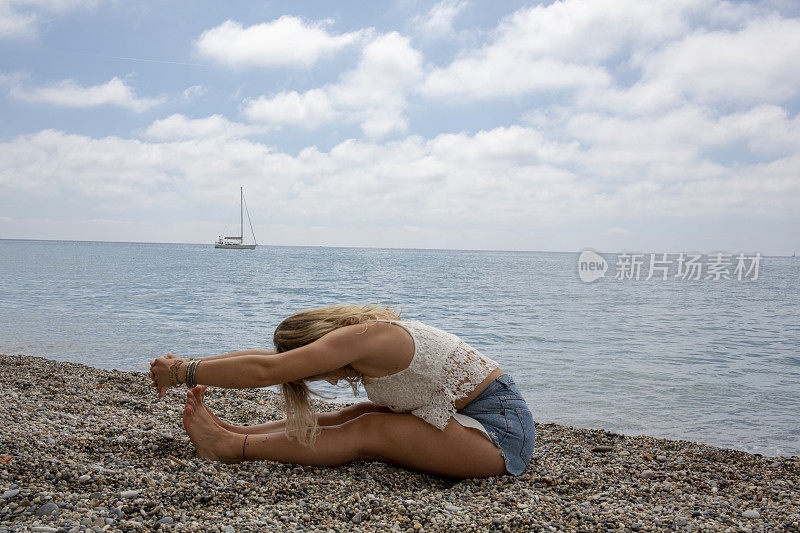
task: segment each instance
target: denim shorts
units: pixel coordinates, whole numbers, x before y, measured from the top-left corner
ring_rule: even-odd
[[[483,425],[494,444],[500,448],[505,461],[507,472],[515,476],[521,475],[531,461],[535,443],[535,425],[529,408],[513,380],[508,374],[502,374],[494,380],[474,399],[458,412],[476,419]]]

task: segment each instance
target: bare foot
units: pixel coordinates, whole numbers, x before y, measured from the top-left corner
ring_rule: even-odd
[[[201,408],[192,392],[188,391],[186,404],[183,415],[183,423],[186,430],[197,451],[198,456],[220,461],[224,463],[236,463],[241,461],[241,451],[242,443],[241,436],[226,430],[217,425],[205,409]]]
[[[225,422],[212,412],[210,410],[204,402],[204,398],[207,387],[206,385],[197,385],[192,389],[192,393],[196,401],[201,408],[206,410],[209,416],[221,427],[226,430],[238,433],[237,429],[238,427]]]

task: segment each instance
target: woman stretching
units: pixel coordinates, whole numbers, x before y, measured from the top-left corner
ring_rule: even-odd
[[[301,311],[283,320],[274,332],[274,350],[250,350],[197,359],[163,356],[150,363],[152,383],[161,398],[170,386],[186,383],[189,389],[182,420],[199,456],[232,464],[246,460],[265,460],[306,465],[335,466],[357,460],[380,461],[434,474],[456,478],[490,477],[505,474],[521,475],[531,460],[536,434],[531,413],[512,379],[491,360],[456,336],[415,320],[404,320],[386,307],[344,305]],[[255,426],[232,426],[213,415],[203,403],[206,386],[241,389],[281,385],[285,401],[286,419]],[[317,414],[310,404],[307,381],[326,380],[333,384],[346,379],[356,393],[358,383],[362,383],[370,400],[335,412]]]

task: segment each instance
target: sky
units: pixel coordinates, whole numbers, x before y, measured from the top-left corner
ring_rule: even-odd
[[[559,251],[749,253],[788,255],[800,249],[800,4],[794,1],[734,2],[715,0],[563,0],[555,2],[481,2],[465,0],[372,2],[251,2],[68,0],[0,0],[0,238],[205,243],[238,232],[239,186],[243,188],[259,244]]]

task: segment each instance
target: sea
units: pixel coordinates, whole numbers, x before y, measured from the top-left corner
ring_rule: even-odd
[[[706,269],[686,277],[689,254],[659,252],[591,253],[597,265],[580,267],[580,249],[573,253],[291,246],[260,246],[254,250],[219,250],[210,245],[0,240],[0,353],[33,355],[108,369],[148,372],[150,361],[169,352],[183,356],[205,356],[252,348],[271,349],[273,330],[283,318],[298,310],[342,303],[383,305],[456,335],[500,364],[522,390],[536,421],[693,441],[770,456],[800,456],[800,259],[729,251],[730,256],[701,255],[693,261]],[[363,390],[355,399],[351,389],[317,382],[313,388],[333,401],[365,401]],[[606,262],[603,276],[585,282],[580,269],[600,272]]]

